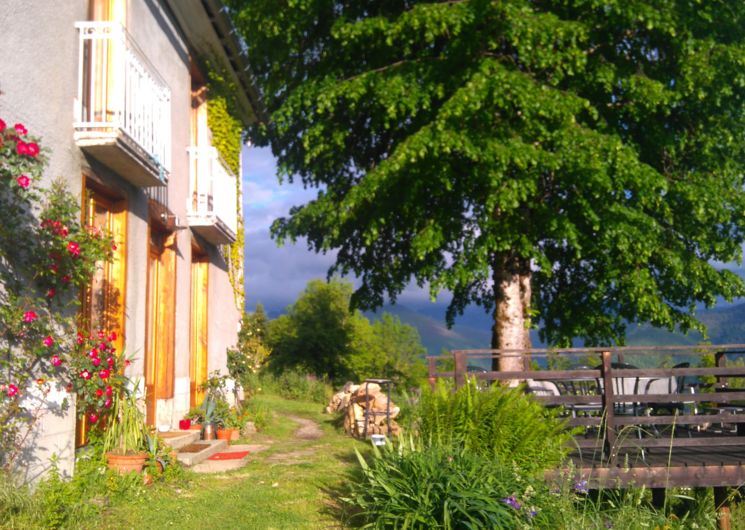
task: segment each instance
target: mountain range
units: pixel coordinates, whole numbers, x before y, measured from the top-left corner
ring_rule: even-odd
[[[399,304],[386,306],[378,311],[365,313],[368,318],[374,319],[384,312],[391,313],[418,330],[423,344],[431,355],[438,355],[444,350],[482,348],[489,348],[491,339],[491,316],[478,307],[468,307],[462,316],[457,317],[454,327],[448,329],[445,322],[445,308],[443,304],[434,304],[426,303],[403,305]],[[698,311],[699,318],[708,328],[708,340],[713,344],[736,344],[745,343],[745,303]],[[686,335],[679,332],[672,332],[647,325],[630,325],[627,333],[626,344],[632,346],[689,345],[700,343],[705,338],[700,334],[693,331]],[[268,314],[272,319],[284,312],[283,309],[266,307]],[[534,347],[541,345],[537,332],[531,331]]]

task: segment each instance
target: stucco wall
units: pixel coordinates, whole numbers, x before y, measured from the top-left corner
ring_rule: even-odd
[[[146,339],[148,239],[148,199],[143,189],[137,188],[99,163],[85,156],[75,143],[73,125],[78,69],[78,35],[73,24],[88,18],[88,1],[4,0],[0,14],[0,46],[6,57],[0,64],[0,117],[10,124],[23,122],[32,134],[41,135],[43,146],[52,149],[46,179],[62,175],[74,193],[80,194],[83,171],[91,170],[127,200],[127,255],[125,347],[136,359],[128,371],[129,376],[143,375]],[[187,148],[190,142],[191,82],[187,49],[183,37],[156,0],[128,0],[127,30],[171,90],[171,169],[168,187],[168,207],[178,217],[176,283],[174,398],[157,403],[158,422],[174,426],[189,406],[191,258],[192,232],[185,226],[189,181]],[[235,344],[240,313],[236,308],[225,264],[217,248],[208,245],[205,249],[211,260],[209,275],[209,370],[225,371],[226,349]],[[74,406],[61,413],[58,406],[65,396],[55,394],[53,410],[34,434],[34,464],[27,468],[29,477],[36,477],[46,469],[53,453],[59,457],[59,468],[63,473],[72,474],[74,455]]]

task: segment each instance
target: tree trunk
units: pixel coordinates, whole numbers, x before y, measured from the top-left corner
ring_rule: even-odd
[[[492,333],[492,349],[529,349],[531,345],[529,332],[530,324],[531,278],[530,260],[507,255],[496,257],[493,273],[495,301],[494,318]],[[504,357],[493,360],[493,369],[503,371],[517,371],[525,369],[525,364],[521,357]]]

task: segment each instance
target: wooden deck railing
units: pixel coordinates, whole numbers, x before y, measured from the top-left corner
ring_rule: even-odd
[[[624,445],[639,448],[710,447],[745,446],[745,404],[745,344],[732,344],[719,346],[697,346],[593,348],[510,350],[455,350],[451,356],[428,357],[430,383],[434,384],[439,377],[453,379],[457,387],[463,385],[467,377],[474,377],[481,381],[497,381],[531,383],[546,381],[552,383],[559,392],[552,394],[547,391],[535,397],[546,405],[563,407],[570,426],[597,427],[609,456],[617,453]],[[496,358],[519,356],[530,369],[506,372],[478,368],[478,363],[492,364]],[[589,447],[598,444],[596,439],[578,438],[578,446]],[[620,436],[622,431],[631,428],[639,432],[634,436]],[[669,382],[672,391],[659,391],[664,382]],[[568,392],[568,388],[577,388],[579,382],[585,392]],[[684,361],[690,366],[668,367]],[[658,385],[654,392],[647,391],[654,385]],[[723,425],[739,427],[725,429]],[[742,378],[741,384],[734,378]],[[687,382],[679,386],[681,379]]]

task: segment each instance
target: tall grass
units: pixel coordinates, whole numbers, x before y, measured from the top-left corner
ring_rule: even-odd
[[[495,385],[481,391],[474,380],[469,380],[463,387],[454,392],[451,385],[441,381],[433,391],[425,390],[422,394],[419,405],[414,411],[414,424],[423,443],[429,447],[452,447],[461,448],[479,455],[498,458],[501,462],[513,462],[529,473],[557,465],[566,455],[573,434],[555,412],[547,409],[519,389]]]
[[[277,375],[270,373],[251,374],[243,384],[245,388],[250,388],[253,394],[263,392],[275,393],[287,399],[315,402],[321,404],[327,404],[334,392],[333,387],[326,379],[307,374],[292,368]]]

